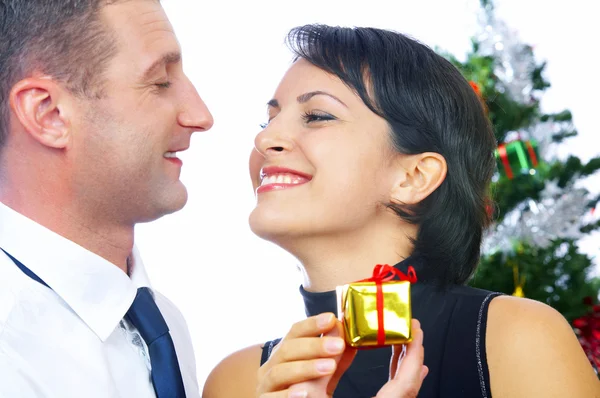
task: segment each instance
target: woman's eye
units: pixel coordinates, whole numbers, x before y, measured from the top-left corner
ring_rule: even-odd
[[[312,111],[314,112],[308,112],[304,113],[302,117],[305,122],[307,123],[323,121],[328,121],[337,119],[332,115],[324,112],[316,112]]]

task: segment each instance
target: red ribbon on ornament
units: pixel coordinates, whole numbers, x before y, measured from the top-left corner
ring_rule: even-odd
[[[374,268],[372,277],[357,282],[376,282],[376,300],[378,319],[378,345],[383,346],[385,342],[384,315],[383,308],[384,310],[384,300],[382,287],[382,283],[390,281],[397,277],[399,281],[407,281],[414,284],[417,280],[416,272],[412,266],[407,267],[407,274],[387,264],[383,265],[378,263]]]
[[[498,148],[498,153],[504,166],[505,171],[507,176],[509,179],[513,179],[514,177],[508,158],[507,152],[506,148],[504,144],[500,144]]]
[[[529,153],[532,164],[533,167],[537,167],[538,163],[538,160],[534,150],[530,142],[531,141],[525,141],[525,144]]]

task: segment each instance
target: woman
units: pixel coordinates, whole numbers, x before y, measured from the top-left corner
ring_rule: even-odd
[[[388,263],[404,271],[412,264],[419,280],[412,288],[413,316],[420,320],[424,335],[424,362],[429,370],[420,390],[419,397],[600,397],[599,383],[568,323],[558,312],[541,303],[463,286],[478,264],[483,229],[488,225],[488,192],[495,165],[494,155],[495,139],[479,99],[459,72],[451,64],[427,47],[398,33],[370,28],[344,28],[310,25],[292,30],[288,42],[297,59],[286,73],[269,104],[269,122],[256,138],[250,161],[251,176],[257,193],[257,204],[250,217],[251,228],[258,236],[271,241],[293,254],[300,261],[304,278],[301,290],[309,318],[295,325],[284,339],[250,347],[226,358],[207,379],[206,396],[283,396],[312,379],[304,391],[319,388],[323,397],[336,382],[335,397],[374,397],[388,380],[390,348],[359,351],[349,367],[349,350],[326,350],[340,340],[326,336],[315,326],[318,313],[336,313],[335,286],[369,277],[375,264]],[[337,367],[318,373],[316,363],[332,357]],[[236,374],[237,386],[230,382],[230,374]],[[334,321],[326,327],[335,331]]]

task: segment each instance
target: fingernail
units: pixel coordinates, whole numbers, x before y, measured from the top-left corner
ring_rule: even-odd
[[[322,328],[326,326],[331,322],[333,315],[330,313],[322,313],[324,314],[320,314],[317,318],[317,323],[318,327]]]
[[[324,342],[324,345],[326,352],[336,354],[342,352],[344,348],[344,343],[342,339],[338,338],[326,338]]]
[[[316,364],[316,368],[319,372],[324,373],[328,373],[332,372],[335,368],[336,364],[334,360],[332,359],[320,359],[322,360],[318,360]]]
[[[308,392],[303,390],[304,391],[294,391],[290,392],[289,397],[290,398],[307,398],[308,396]]]

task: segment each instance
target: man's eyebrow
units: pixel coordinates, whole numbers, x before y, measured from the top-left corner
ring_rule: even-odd
[[[170,52],[163,55],[155,61],[143,72],[142,77],[142,81],[148,81],[156,71],[170,64],[175,64],[181,61],[182,57],[180,52]]]
[[[276,108],[280,108],[279,102],[275,99],[270,99],[272,100],[268,101],[267,105],[270,107]]]

